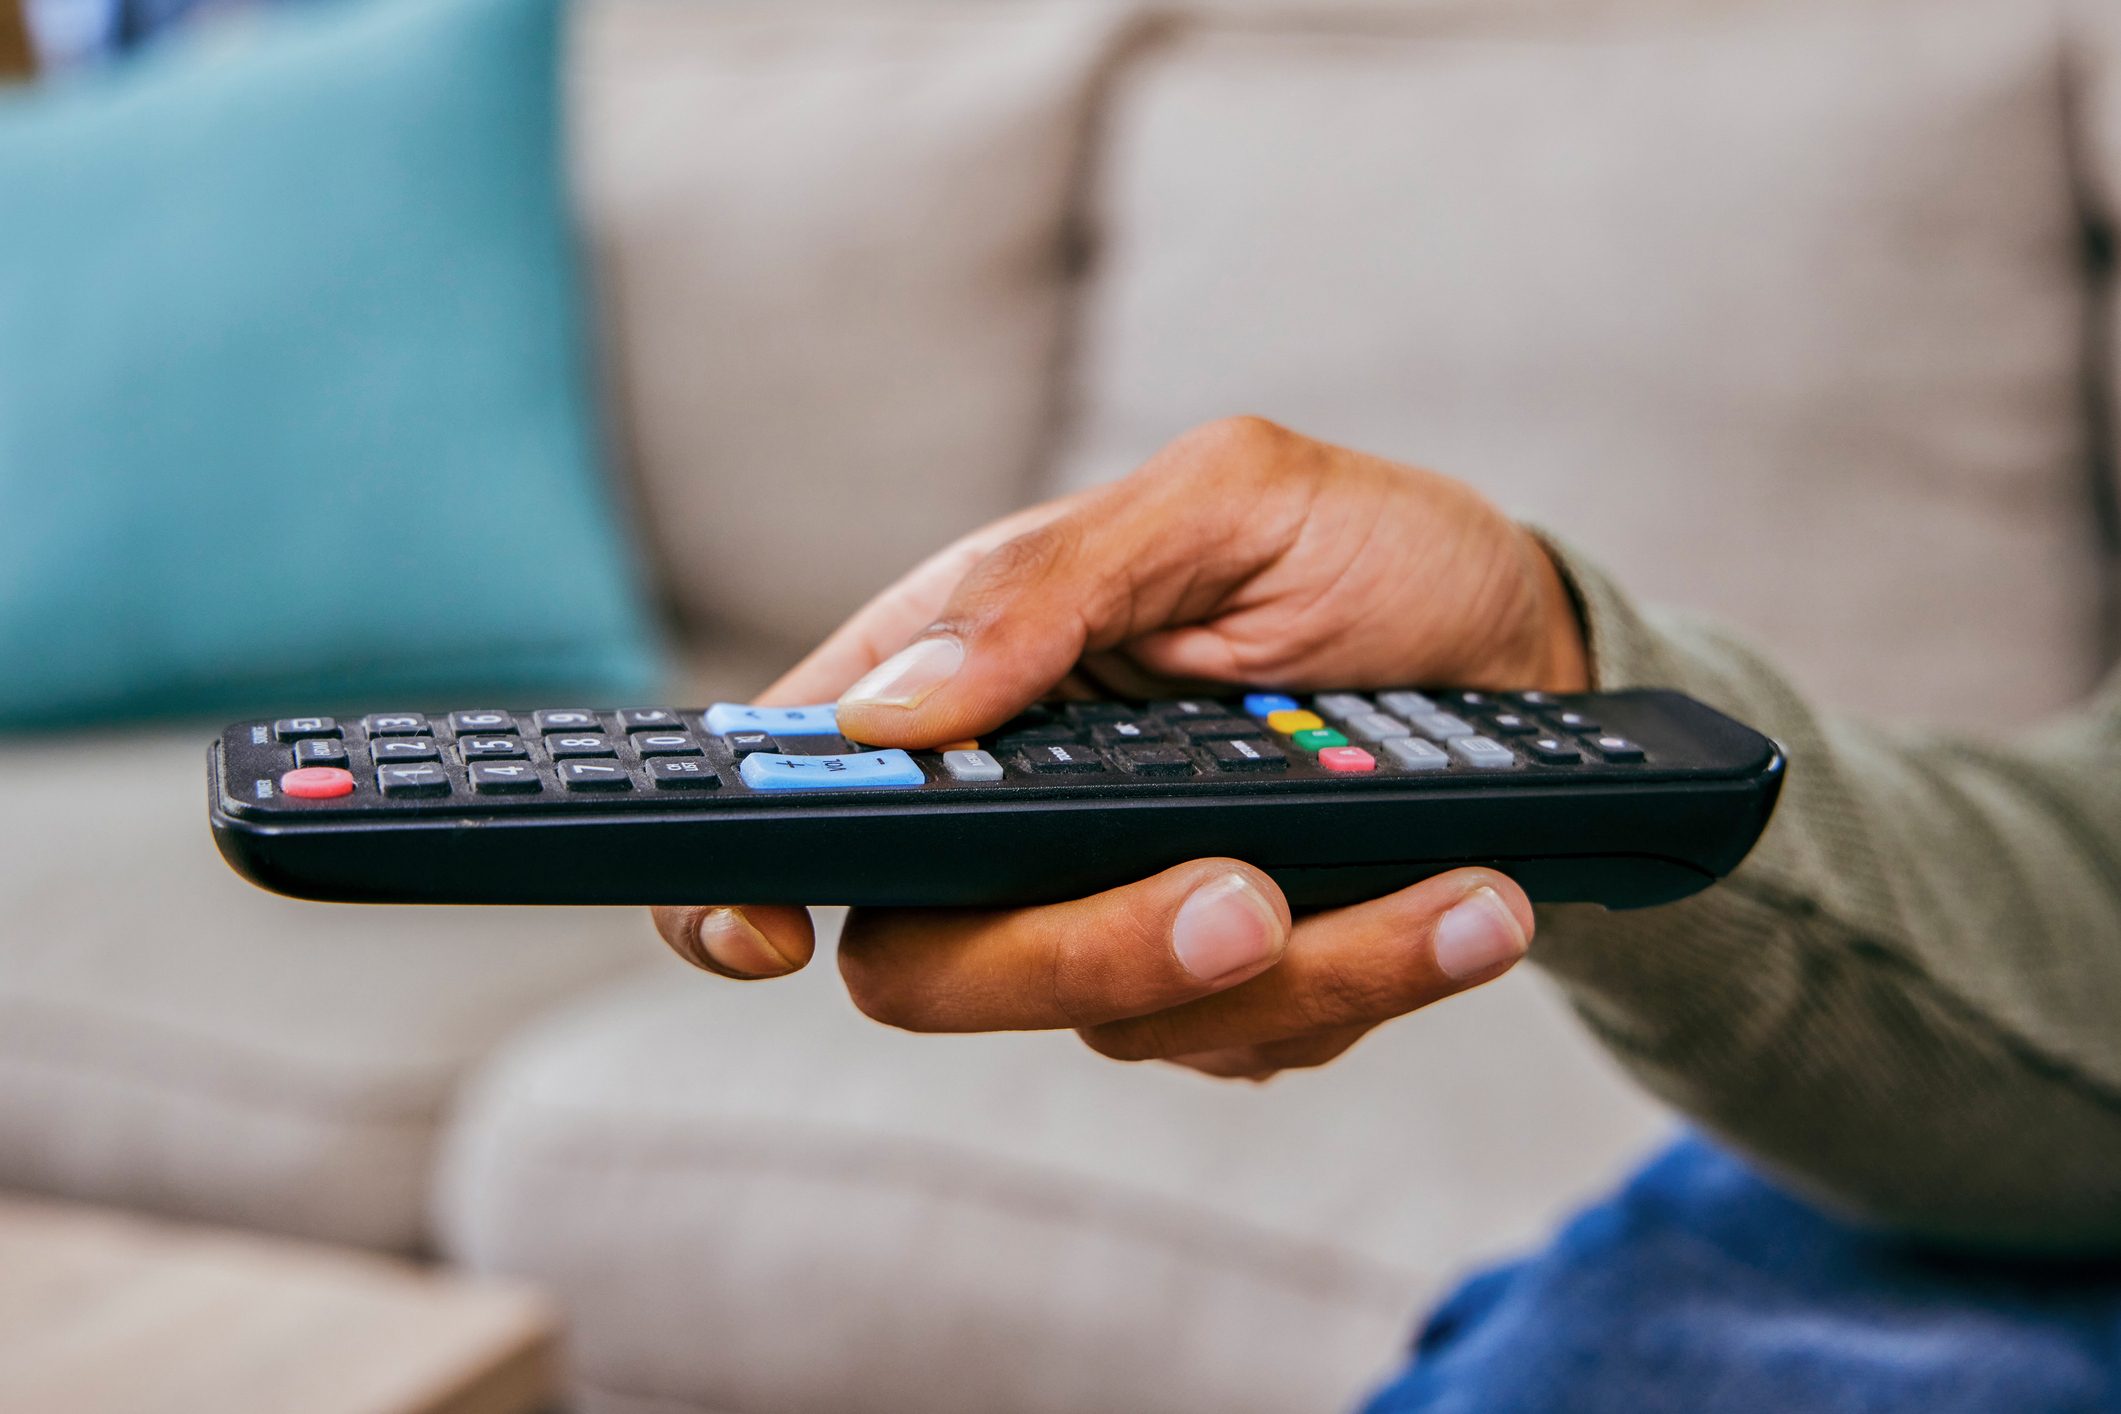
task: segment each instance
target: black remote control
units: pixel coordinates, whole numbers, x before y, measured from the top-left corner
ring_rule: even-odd
[[[298,897],[339,901],[520,904],[771,903],[985,906],[1052,901],[1104,890],[1198,857],[1234,856],[1267,870],[1297,905],[1353,903],[1461,865],[1484,864],[1515,877],[1534,899],[1642,907],[1690,895],[1734,869],[1763,830],[1783,779],[1783,754],[1772,740],[1678,693],[1651,690],[1562,696],[1404,690],[1382,692],[1043,703],[981,740],[920,753],[860,746],[839,736],[832,706],[502,710],[374,713],[357,722],[307,716],[236,724],[210,749],[210,821],[223,856],[254,883]]]

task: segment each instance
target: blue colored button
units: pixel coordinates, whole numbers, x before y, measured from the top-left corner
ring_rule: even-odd
[[[1243,705],[1247,715],[1262,719],[1275,712],[1301,710],[1301,704],[1294,698],[1279,694],[1256,693],[1245,695]]]
[[[716,703],[704,714],[705,728],[710,734],[721,735],[743,731],[762,731],[778,737],[820,736],[837,735],[836,706],[832,704],[796,707],[764,707],[730,703]]]
[[[754,790],[831,790],[916,787],[926,783],[922,770],[904,750],[888,749],[853,755],[803,756],[758,752],[743,757],[738,770],[744,783]]]

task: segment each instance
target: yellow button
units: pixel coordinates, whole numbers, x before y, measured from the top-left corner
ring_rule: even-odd
[[[1313,712],[1302,710],[1284,710],[1270,713],[1266,719],[1269,727],[1276,732],[1288,734],[1321,728],[1325,725],[1323,719]]]

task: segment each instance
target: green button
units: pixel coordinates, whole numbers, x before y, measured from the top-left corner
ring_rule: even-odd
[[[1314,752],[1329,748],[1348,746],[1348,738],[1339,731],[1329,728],[1318,728],[1296,732],[1291,738],[1295,745],[1307,751]]]

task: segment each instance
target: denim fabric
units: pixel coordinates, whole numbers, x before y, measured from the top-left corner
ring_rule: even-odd
[[[1829,1218],[1770,1187],[1736,1160],[1692,1138],[1657,1158],[1614,1197],[1581,1214],[1541,1254],[1476,1275],[1445,1300],[1419,1335],[1408,1369],[1373,1397],[1367,1414],[1739,1414],[2065,1414],[2121,1410],[2121,1266],[2036,1265],[1941,1257]]]

